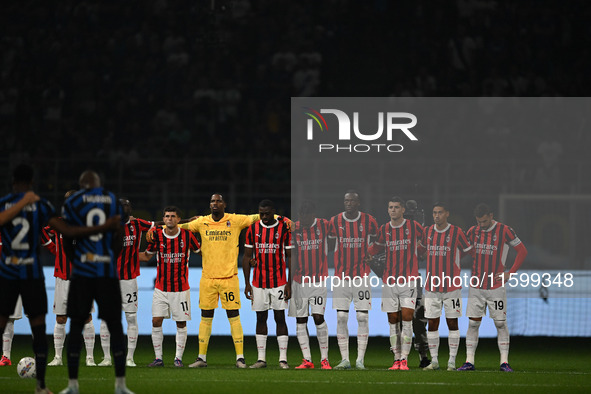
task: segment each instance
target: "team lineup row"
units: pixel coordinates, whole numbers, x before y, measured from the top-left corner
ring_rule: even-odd
[[[449,330],[450,359],[446,368],[454,369],[460,338],[457,321],[461,313],[460,288],[452,283],[434,283],[428,278],[460,276],[460,255],[470,253],[474,261],[472,275],[498,277],[516,272],[528,252],[510,227],[495,221],[489,207],[481,203],[475,210],[477,225],[466,232],[447,222],[449,211],[444,203],[436,203],[433,208],[434,225],[426,228],[414,220],[404,218],[405,202],[396,196],[388,202],[389,222],[378,228],[376,219],[360,210],[359,194],[350,190],[344,197],[344,211],[329,221],[316,217],[314,204],[309,201],[302,203],[297,223],[276,215],[272,201],[263,200],[256,215],[228,214],[223,196],[216,193],[210,199],[211,214],[182,223],[177,207],[165,207],[162,227],[141,219],[130,218],[131,206],[100,187],[100,180],[95,172],[87,171],[80,176],[81,190],[67,194],[61,219],[57,219],[51,205],[31,192],[32,171],[24,177],[15,170],[14,192],[0,201],[3,247],[0,274],[1,283],[10,281],[11,296],[1,302],[0,325],[3,331],[20,293],[34,334],[44,322],[47,307],[20,292],[22,283],[36,283],[35,288],[46,297],[42,273],[35,250],[39,238],[56,256],[56,287],[54,311],[57,317],[54,338],[56,355],[50,365],[60,365],[67,317],[71,318],[68,352],[69,385],[63,392],[78,392],[79,334],[83,331],[94,340],[94,328],[89,317],[93,301],[97,302],[101,320],[101,342],[107,344],[111,335],[116,376],[116,392],[129,392],[125,385],[125,365],[134,366],[133,355],[137,338],[137,278],[140,261],[147,261],[156,255],[158,266],[152,308],[152,339],[156,358],[149,366],[162,366],[162,319],[171,317],[177,324],[175,366],[181,366],[187,335],[186,322],[191,316],[187,265],[190,250],[202,254],[203,267],[199,291],[200,322],[199,327],[199,356],[189,367],[206,367],[208,342],[211,335],[214,312],[220,301],[228,317],[236,353],[236,367],[245,368],[242,329],[239,316],[238,243],[240,232],[247,228],[243,268],[246,295],[257,315],[256,337],[258,356],[251,368],[266,367],[267,315],[272,308],[275,317],[280,354],[279,366],[289,368],[286,355],[288,338],[285,309],[297,320],[297,336],[304,358],[299,368],[313,368],[306,321],[311,313],[316,325],[321,354],[321,367],[328,370],[328,329],[324,320],[326,287],[310,286],[310,281],[323,281],[328,276],[327,257],[329,246],[335,250],[335,275],[356,278],[369,276],[371,264],[382,278],[417,278],[419,256],[426,257],[428,275],[423,300],[428,329],[425,342],[417,320],[419,287],[413,280],[385,288],[382,297],[382,310],[388,314],[391,347],[395,361],[391,369],[408,369],[407,359],[412,343],[414,316],[416,343],[427,342],[432,361],[426,358],[426,347],[420,348],[423,369],[438,369],[439,321],[443,307]],[[506,323],[506,295],[499,279],[471,289],[467,312],[470,322],[466,338],[467,361],[459,370],[473,370],[479,323],[487,308],[497,327],[502,371],[511,371],[508,361],[509,335]],[[337,341],[342,359],[334,369],[352,368],[349,358],[348,309],[354,303],[358,324],[356,369],[364,369],[364,357],[369,332],[368,311],[371,306],[371,287],[344,282],[333,289],[333,308],[337,310]],[[33,341],[38,365],[38,389],[43,390],[47,346]],[[125,311],[128,327],[128,343],[126,356],[120,317],[121,307]],[[507,247],[516,248],[517,256],[509,272],[505,272]],[[51,226],[37,232],[29,226],[25,234],[22,220]],[[148,231],[148,248],[139,253],[139,243],[143,231]],[[108,347],[102,365],[112,364]],[[372,256],[385,252],[380,265]],[[45,211],[30,206],[46,206]],[[42,214],[33,221],[28,216]]]

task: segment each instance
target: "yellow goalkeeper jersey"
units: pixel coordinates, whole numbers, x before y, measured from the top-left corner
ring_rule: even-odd
[[[211,279],[228,278],[238,274],[238,270],[237,263],[239,251],[239,238],[241,231],[260,219],[259,214],[247,215],[225,213],[223,217],[218,221],[214,220],[211,215],[200,217],[188,223],[180,224],[179,227],[189,230],[195,233],[199,232],[201,236],[202,270],[202,277]]]

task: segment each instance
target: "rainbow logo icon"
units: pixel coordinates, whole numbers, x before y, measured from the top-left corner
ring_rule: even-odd
[[[321,131],[328,130],[327,124],[323,116],[317,111],[311,108],[307,107],[302,107],[305,111],[303,112],[311,118],[312,119],[308,119],[308,139],[312,139],[312,120],[313,120],[317,123],[321,130]]]

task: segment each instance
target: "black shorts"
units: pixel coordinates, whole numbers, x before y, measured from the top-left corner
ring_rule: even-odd
[[[67,316],[71,318],[76,318],[86,320],[90,314],[93,300],[98,304],[98,317],[106,321],[114,319],[121,319],[122,310],[121,303],[121,296],[119,280],[114,278],[90,278],[78,276],[71,278],[68,296],[67,309]]]
[[[23,305],[26,315],[30,318],[34,318],[41,315],[46,315],[48,310],[47,301],[47,296],[44,279],[40,278],[36,279],[21,279],[11,280],[4,278],[0,278],[0,288],[2,292],[0,299],[0,315],[7,317],[13,314],[19,294],[21,295]]]

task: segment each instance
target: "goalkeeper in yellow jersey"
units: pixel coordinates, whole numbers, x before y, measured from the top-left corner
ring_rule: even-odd
[[[243,331],[239,317],[240,297],[237,261],[239,252],[239,237],[242,230],[248,227],[259,219],[259,214],[247,215],[225,213],[226,204],[221,194],[212,194],[210,202],[211,215],[200,217],[188,223],[178,225],[180,227],[201,235],[202,269],[199,294],[199,306],[201,310],[201,320],[199,328],[199,354],[197,360],[188,366],[194,368],[207,366],[206,356],[209,341],[211,334],[214,311],[217,307],[221,298],[222,308],[226,310],[231,329],[231,333],[236,352],[236,368],[246,368],[243,352]]]

